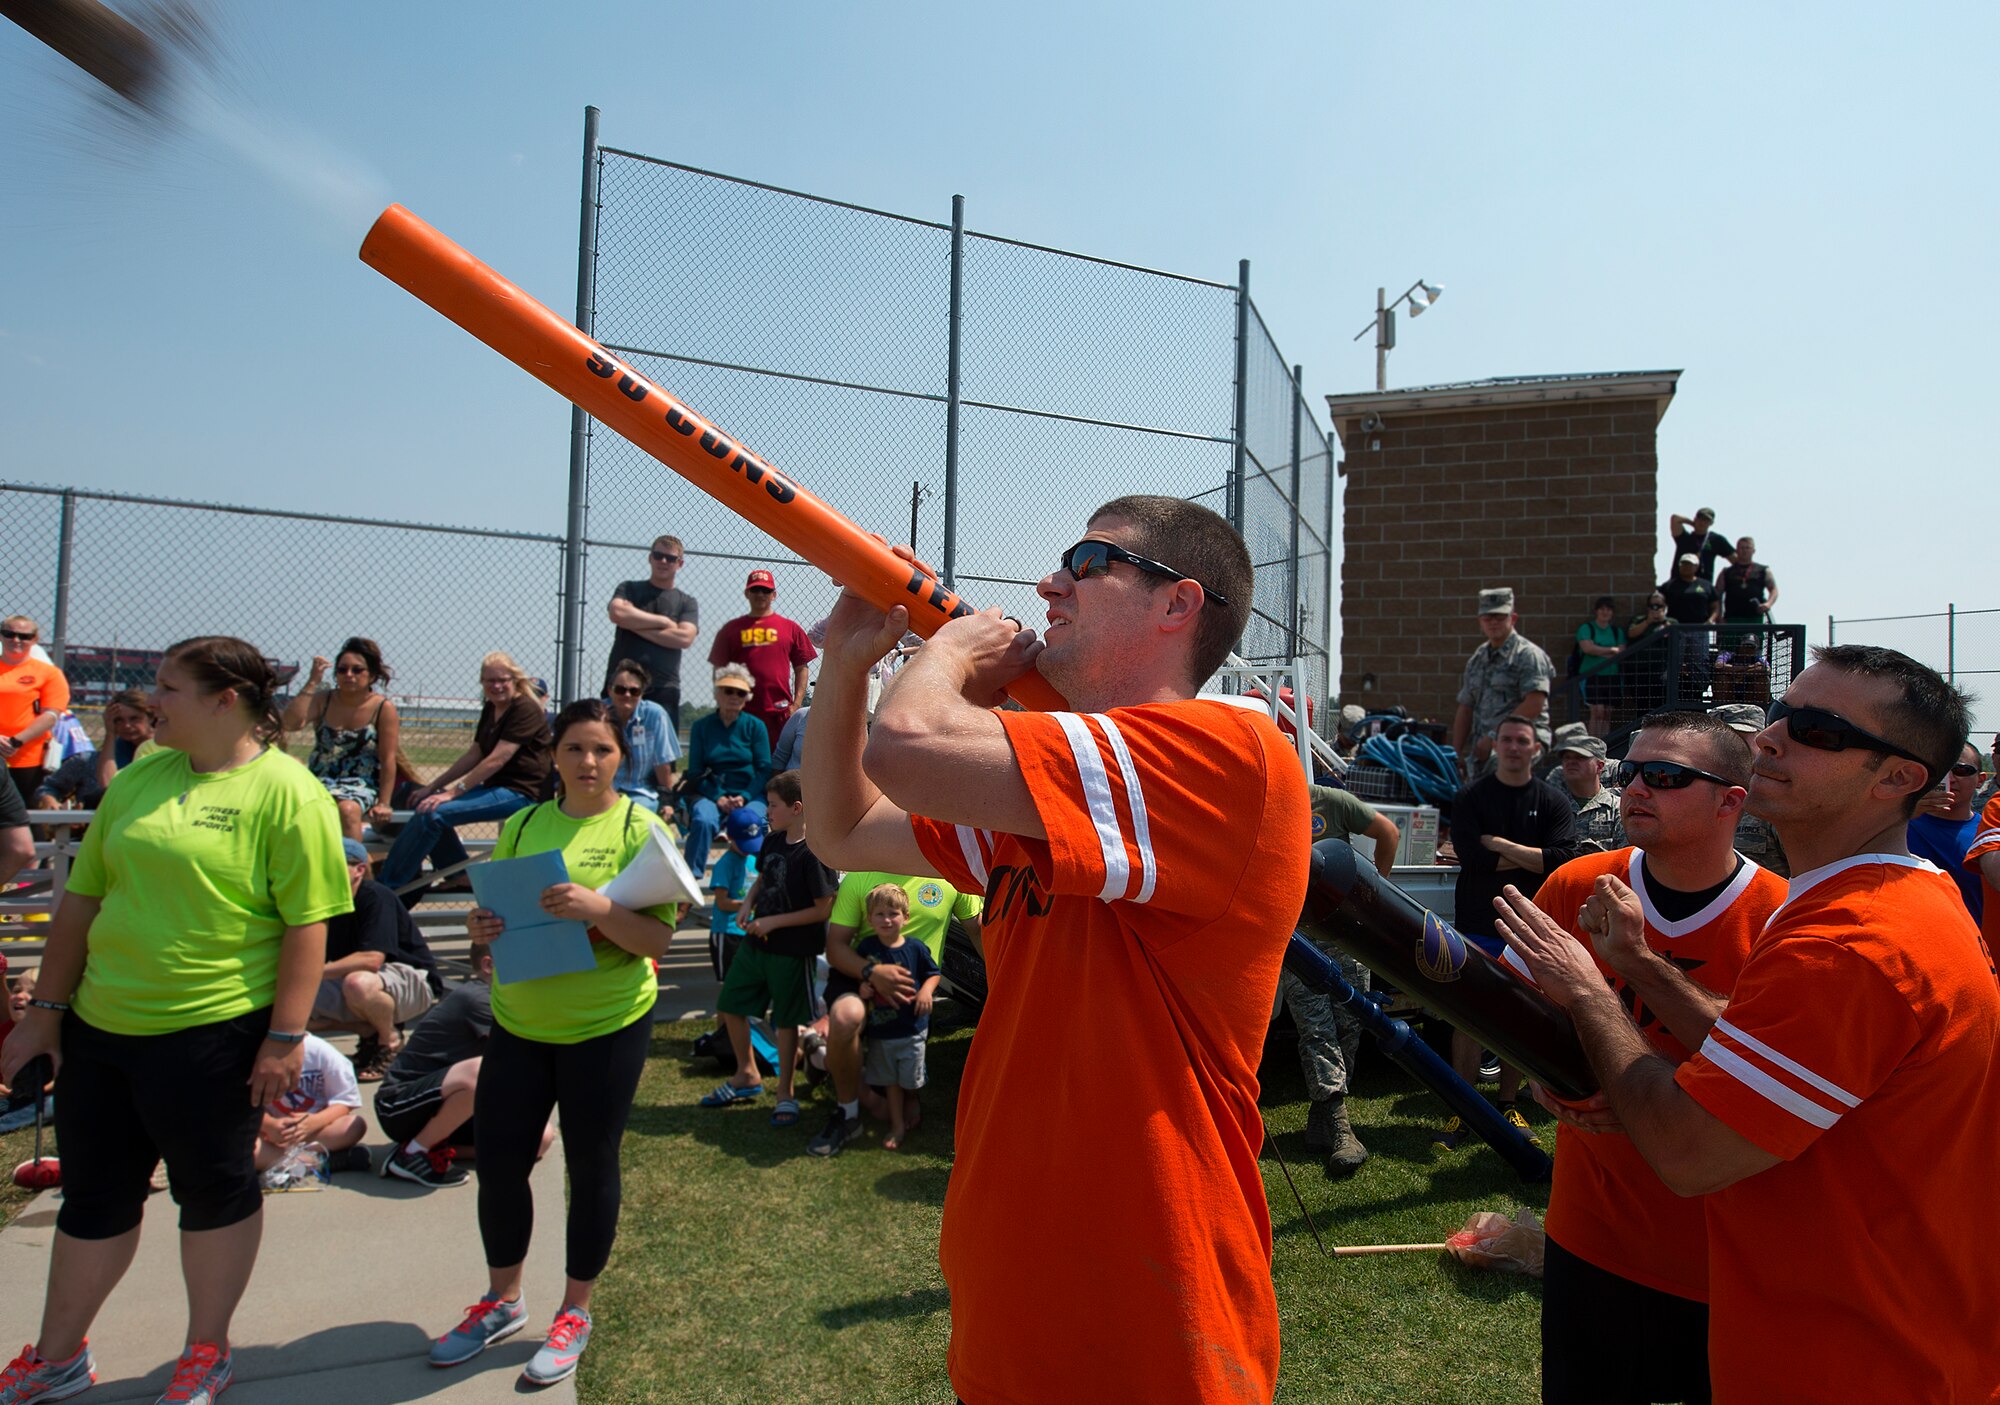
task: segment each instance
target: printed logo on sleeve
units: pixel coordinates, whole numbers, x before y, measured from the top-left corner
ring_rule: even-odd
[[[927,882],[921,885],[916,894],[917,900],[923,907],[934,908],[943,901],[943,891],[939,884]]]

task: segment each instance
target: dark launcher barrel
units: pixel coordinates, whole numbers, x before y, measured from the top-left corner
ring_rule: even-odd
[[[1299,927],[1316,941],[1345,949],[1400,991],[1478,1041],[1562,1099],[1581,1101],[1599,1088],[1567,1013],[1520,976],[1473,945],[1451,926],[1383,877],[1342,839],[1331,838],[1314,845],[1308,894]]]

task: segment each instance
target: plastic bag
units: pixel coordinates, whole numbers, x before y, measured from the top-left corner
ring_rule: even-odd
[[[330,1183],[330,1157],[318,1143],[309,1142],[290,1150],[281,1162],[262,1173],[260,1180],[264,1193],[323,1191]]]
[[[1524,1207],[1511,1219],[1496,1212],[1478,1212],[1469,1217],[1463,1229],[1449,1236],[1446,1242],[1447,1250],[1462,1263],[1471,1266],[1525,1274],[1539,1278],[1543,1275],[1546,1239],[1544,1229],[1533,1211]]]

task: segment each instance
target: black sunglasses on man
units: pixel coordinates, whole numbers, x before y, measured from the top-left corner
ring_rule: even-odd
[[[1771,704],[1768,714],[1770,724],[1785,719],[1790,739],[1810,748],[1828,751],[1840,751],[1854,747],[1882,753],[1913,761],[1924,767],[1927,783],[1931,775],[1931,764],[1922,757],[1858,726],[1835,712],[1817,707],[1796,707],[1780,699]]]
[[[1222,594],[1196,579],[1161,563],[1132,553],[1113,543],[1100,540],[1088,539],[1078,542],[1062,554],[1061,567],[1079,582],[1096,575],[1108,575],[1112,562],[1123,562],[1150,574],[1177,581],[1191,581],[1202,586],[1205,596],[1216,604],[1226,608],[1229,602]]]

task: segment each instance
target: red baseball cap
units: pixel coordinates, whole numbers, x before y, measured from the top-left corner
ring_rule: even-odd
[[[775,580],[773,574],[767,569],[757,569],[750,572],[747,580],[745,589],[761,588],[775,590]]]

